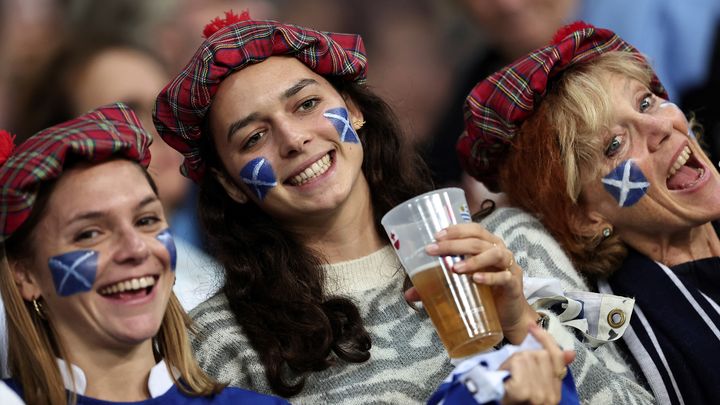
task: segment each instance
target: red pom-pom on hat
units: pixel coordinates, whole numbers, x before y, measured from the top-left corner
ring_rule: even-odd
[[[551,45],[555,45],[574,32],[580,30],[587,28],[595,28],[594,26],[583,21],[577,21],[566,25],[560,28],[554,35],[551,42]]]
[[[225,18],[223,19],[217,17],[210,21],[205,27],[203,31],[203,37],[207,39],[208,38],[221,29],[229,25],[242,21],[246,21],[251,19],[248,10],[243,11],[239,15],[235,13],[231,10],[225,12]]]
[[[14,148],[14,142],[15,136],[4,130],[0,130],[0,165],[4,164],[4,163],[10,156],[13,152]]]

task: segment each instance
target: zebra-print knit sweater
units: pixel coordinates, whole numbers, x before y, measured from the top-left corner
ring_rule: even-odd
[[[450,371],[452,367],[431,323],[424,312],[416,312],[405,303],[401,291],[404,274],[393,250],[388,246],[366,257],[353,261],[325,266],[332,291],[351,297],[358,306],[372,340],[371,359],[364,363],[351,364],[340,361],[334,367],[310,375],[302,392],[289,400],[296,404],[326,403],[341,404],[389,403],[393,404],[424,403]],[[193,340],[193,348],[202,368],[212,376],[231,385],[266,393],[272,393],[265,377],[263,368],[228,306],[226,296],[219,294],[190,312],[200,332]],[[594,350],[588,349],[551,315],[549,331],[563,347],[577,350],[577,358],[571,366],[582,404],[654,403],[653,398],[637,381],[622,355],[612,343]],[[500,208],[482,222],[484,226],[504,239],[508,247],[515,253],[517,262],[529,276],[558,278],[565,289],[589,291],[587,285],[575,271],[563,251],[535,218],[518,210]]]

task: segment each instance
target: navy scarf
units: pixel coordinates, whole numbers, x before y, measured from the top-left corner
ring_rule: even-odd
[[[670,268],[659,264],[631,249],[623,265],[608,281],[612,293],[636,298],[636,306],[630,324],[623,338],[643,372],[658,402],[662,404],[703,404],[716,403],[720,397],[720,258],[716,257],[686,263]]]

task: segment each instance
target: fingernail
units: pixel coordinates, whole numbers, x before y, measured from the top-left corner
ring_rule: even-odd
[[[439,231],[435,234],[435,238],[438,239],[445,237],[447,235],[447,231],[444,229]]]
[[[472,275],[473,281],[474,281],[478,283],[483,283],[485,280],[485,275],[482,273],[475,273]]]
[[[465,268],[466,270],[466,266],[465,262],[458,262],[453,265],[453,269],[457,272],[462,272]]]
[[[439,250],[439,246],[437,244],[433,243],[430,244],[426,246],[426,251],[431,254],[436,252]]]

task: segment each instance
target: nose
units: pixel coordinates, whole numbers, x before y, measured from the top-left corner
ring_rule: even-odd
[[[116,248],[114,256],[114,260],[118,263],[124,263],[137,264],[141,263],[149,257],[150,251],[148,244],[144,237],[135,229],[132,227],[128,227],[128,229],[124,229],[120,232],[116,241]]]
[[[277,126],[276,129],[280,143],[281,155],[284,157],[291,157],[302,152],[305,146],[312,140],[313,136],[308,130],[299,127],[290,123],[284,123]]]
[[[657,116],[648,116],[644,123],[642,130],[647,133],[647,145],[650,152],[654,152],[660,149],[663,143],[669,139],[673,131],[673,122],[672,118],[666,115],[659,115]]]

